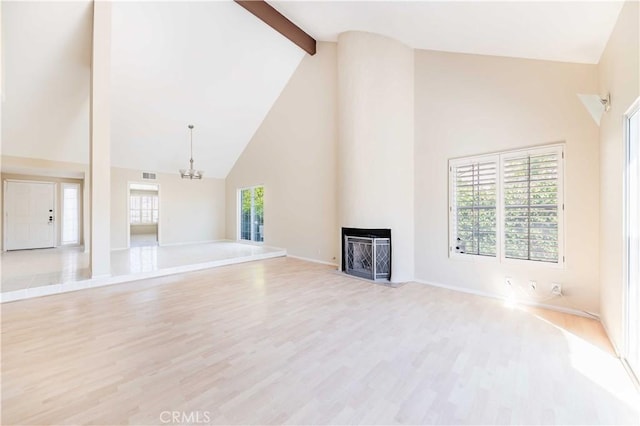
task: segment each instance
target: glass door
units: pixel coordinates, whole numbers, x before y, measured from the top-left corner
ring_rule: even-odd
[[[248,241],[263,242],[264,238],[263,232],[264,226],[264,186],[255,186],[239,190],[240,217],[239,218],[239,239]]]
[[[627,337],[626,354],[626,360],[638,379],[640,379],[640,98],[626,115],[626,154],[625,177],[625,207],[626,271],[626,333]]]

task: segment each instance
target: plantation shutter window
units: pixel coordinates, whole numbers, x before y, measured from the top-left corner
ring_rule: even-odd
[[[497,160],[487,159],[482,161],[452,165],[451,170],[454,183],[452,211],[453,215],[454,239],[452,250],[457,253],[484,256],[496,257],[497,253],[496,245],[497,223]]]
[[[559,263],[559,217],[562,206],[560,202],[560,176],[562,156],[562,150],[554,149],[507,157],[503,158],[504,242],[504,258]]]
[[[564,266],[565,259],[563,254],[564,190],[564,144],[545,146],[449,160],[449,252],[451,257],[473,260],[493,258],[502,262],[520,262],[524,261],[541,264]]]

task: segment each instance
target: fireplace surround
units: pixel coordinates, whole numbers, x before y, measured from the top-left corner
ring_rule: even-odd
[[[342,270],[347,274],[375,281],[391,281],[391,229],[383,229],[342,228]]]

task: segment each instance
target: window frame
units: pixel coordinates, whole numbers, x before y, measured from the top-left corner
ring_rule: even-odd
[[[565,268],[566,263],[565,250],[565,225],[566,221],[565,198],[565,143],[556,143],[552,144],[541,145],[519,149],[502,151],[486,154],[453,158],[448,161],[448,176],[449,194],[448,211],[449,259],[477,262],[496,262],[506,264],[528,266],[539,265],[545,268]],[[539,155],[553,153],[558,154],[558,178],[557,182],[558,192],[557,200],[558,206],[558,262],[548,262],[535,260],[507,258],[505,247],[505,230],[504,175],[504,160],[525,155]],[[455,167],[481,162],[487,162],[495,159],[497,174],[496,193],[496,256],[479,255],[470,253],[457,253],[454,249],[456,242],[455,227],[455,196],[456,186],[454,176]]]
[[[135,193],[135,194],[129,193],[129,225],[157,225],[159,222],[159,195],[156,191],[156,193],[144,194]],[[143,208],[142,198],[144,197],[151,198],[151,208]],[[133,208],[133,204],[132,202],[134,197],[138,197],[140,205],[139,208]],[[149,212],[151,217],[151,221],[143,221],[143,212]],[[140,221],[134,221],[131,215],[135,211],[140,214]],[[157,210],[156,219],[154,222],[154,214]],[[154,204],[157,204],[157,208],[154,208]]]
[[[489,262],[495,262],[499,260],[499,221],[500,217],[498,209],[498,202],[496,202],[496,256],[481,255],[470,253],[460,253],[455,251],[456,240],[455,209],[454,203],[456,192],[455,169],[459,167],[484,162],[489,162],[494,161],[496,164],[496,200],[498,201],[501,196],[501,185],[499,185],[500,173],[500,167],[499,156],[495,154],[488,154],[469,157],[463,157],[449,160],[449,253],[451,258],[470,261]]]
[[[72,246],[81,244],[81,232],[82,212],[81,208],[82,204],[81,197],[81,186],[79,183],[61,182],[61,209],[60,222],[61,226],[60,233],[60,246]],[[73,188],[76,193],[76,226],[75,239],[72,241],[67,241],[64,239],[66,228],[65,222],[66,218],[66,212],[67,202],[65,198],[65,188]]]

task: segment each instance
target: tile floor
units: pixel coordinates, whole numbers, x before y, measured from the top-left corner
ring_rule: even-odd
[[[154,246],[158,245],[157,236],[154,232],[153,234],[134,234],[130,235],[130,247]]]
[[[92,279],[89,268],[90,256],[82,247],[13,251],[1,253],[1,301],[3,302],[82,289],[143,278],[147,278],[273,257],[286,256],[286,250],[260,245],[253,245],[228,241],[167,246],[143,246],[122,250],[116,250],[111,252],[111,276],[106,278]]]

